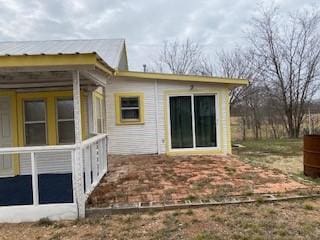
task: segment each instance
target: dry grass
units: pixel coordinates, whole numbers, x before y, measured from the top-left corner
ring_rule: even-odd
[[[188,210],[180,210],[164,212],[139,214],[106,216],[101,218],[95,217],[79,221],[53,222],[50,224],[27,223],[21,224],[0,224],[0,239],[43,239],[47,240],[60,239],[112,239],[125,240],[129,239],[134,240],[138,239],[145,240],[159,240],[184,239],[188,240],[235,239],[277,239],[281,240],[290,239],[319,239],[320,233],[320,200],[310,200],[306,201],[297,201],[273,203],[265,203],[227,206],[220,206],[208,208]]]
[[[316,185],[320,184],[320,179],[312,179],[304,176],[303,171],[303,143],[302,139],[267,139],[265,140],[259,140],[237,141],[235,142],[245,146],[242,148],[234,148],[233,153],[239,156],[240,160],[250,164],[250,165],[262,167],[267,169],[276,170],[287,175],[292,179],[305,183],[307,182]]]
[[[243,135],[243,128],[242,121],[240,117],[232,116],[231,119],[232,139],[238,140],[242,139]],[[261,126],[261,130],[260,132],[261,138],[272,138],[273,136],[273,130],[270,124],[265,124],[267,123],[262,122]],[[314,133],[316,133],[320,131],[320,114],[316,113],[311,115],[312,127]],[[287,133],[283,125],[279,124],[273,127],[277,130],[276,131],[278,136],[283,137],[287,137]],[[246,130],[246,138],[249,139],[254,139],[255,135],[253,126],[249,127],[247,125]],[[308,117],[305,117],[303,122],[302,123],[301,130],[308,130],[309,126],[309,121]]]

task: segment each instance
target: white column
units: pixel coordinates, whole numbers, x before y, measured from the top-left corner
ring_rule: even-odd
[[[74,109],[75,129],[75,143],[77,144],[82,142],[82,136],[81,117],[81,106],[80,87],[80,82],[79,71],[74,71],[73,74],[73,95]]]
[[[73,71],[73,92],[74,112],[75,138],[75,142],[76,148],[74,153],[75,173],[74,171],[75,177],[75,182],[74,184],[76,196],[76,202],[78,206],[78,214],[80,218],[85,217],[85,200],[84,191],[83,168],[82,151],[81,146],[82,138],[81,115],[81,105],[80,88],[80,84],[79,71]]]
[[[31,152],[31,157],[32,175],[32,180],[33,198],[33,205],[39,205],[39,197],[38,180],[38,174],[36,161],[35,157],[35,153],[33,152]]]
[[[102,115],[103,113],[104,121],[103,125],[104,131],[102,132],[107,133],[107,111],[106,109],[107,105],[106,90],[107,92],[106,85],[105,85],[101,88],[103,88],[103,110]]]
[[[103,132],[107,134],[107,101],[106,93],[107,91],[107,85],[106,83],[103,87],[103,106],[103,114],[102,112],[104,119],[104,130]],[[106,147],[107,141],[102,141],[103,143],[103,145],[102,152],[103,150],[102,159],[103,157],[102,161],[103,165],[102,169],[104,170],[107,165],[107,145]]]

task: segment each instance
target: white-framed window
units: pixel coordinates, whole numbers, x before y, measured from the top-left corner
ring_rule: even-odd
[[[217,100],[215,94],[186,94],[184,95],[170,95],[168,99],[169,105],[169,139],[170,149],[175,150],[183,149],[216,148],[218,147],[217,114],[218,114],[217,107]]]
[[[47,129],[46,104],[45,100],[26,100],[22,103],[24,103],[24,131],[25,145],[29,146],[38,145],[46,145],[47,143]]]
[[[120,114],[121,120],[121,122],[132,121],[139,121],[140,119],[140,111],[139,96],[131,96],[127,97],[124,96],[120,97],[120,108],[121,116]]]
[[[74,120],[74,107],[73,100],[71,99],[63,98],[59,99],[59,97],[56,101],[56,105],[57,125],[57,129],[58,129],[57,133],[58,143],[61,144],[67,144],[74,143],[75,141]]]
[[[105,105],[104,104],[104,99],[100,97],[95,97],[95,114],[96,128],[96,132],[99,133],[103,133],[104,131],[104,122],[105,120],[103,114],[104,116],[104,112],[103,109]]]

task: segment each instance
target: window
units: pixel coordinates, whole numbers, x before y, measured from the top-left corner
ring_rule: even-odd
[[[96,115],[96,132],[99,133],[103,133],[104,131],[104,116],[103,118],[104,110],[103,112],[104,105],[103,101],[104,99],[100,97],[95,97],[95,101]]]
[[[41,100],[34,100],[30,101],[24,101],[24,127],[25,145],[43,145],[47,144],[46,117],[46,106],[45,101]]]
[[[73,143],[75,142],[74,121],[74,109],[73,100],[71,99],[57,99],[57,112],[58,138],[58,143],[63,144]]]
[[[143,109],[143,94],[137,94],[132,93],[128,94],[120,94],[116,95],[116,110],[117,124],[141,124],[144,122]]]
[[[175,96],[169,97],[170,113],[171,145],[171,149],[199,148],[208,147],[217,147],[216,126],[215,96],[215,95],[189,95],[187,96]]]
[[[139,97],[121,97],[121,121],[139,121],[140,116],[139,115]]]

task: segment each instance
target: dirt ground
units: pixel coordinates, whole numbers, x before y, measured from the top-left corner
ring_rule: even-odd
[[[101,217],[97,218],[93,217],[78,221],[53,222],[47,221],[43,221],[36,223],[10,224],[0,224],[0,239],[42,239],[46,240],[73,239],[78,239],[139,240],[174,240],[178,239],[191,240],[235,239],[239,240],[252,239],[277,239],[281,240],[310,239],[315,240],[320,239],[320,200],[308,200],[306,201],[298,201],[271,203],[264,203],[224,206],[219,206],[208,208],[183,210],[160,212],[139,213],[128,215],[117,215]]]
[[[88,201],[90,206],[109,206],[114,203],[121,204],[143,202],[177,202],[181,200],[187,200],[215,198],[228,195],[248,195],[258,193],[275,193],[298,190],[306,187],[306,186],[291,179],[287,175],[283,174],[278,170],[270,170],[257,166],[253,166],[240,160],[236,157],[232,156],[176,156],[138,155],[136,156],[110,156],[109,161],[109,173],[103,178],[101,183],[93,192]]]

